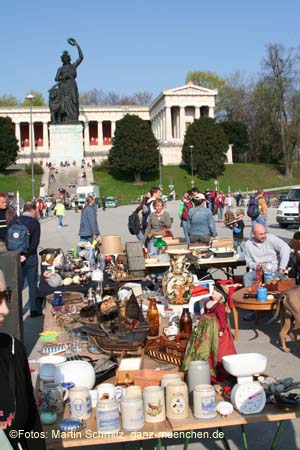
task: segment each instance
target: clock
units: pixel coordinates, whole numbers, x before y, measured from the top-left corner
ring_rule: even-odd
[[[263,388],[259,382],[248,382],[240,384],[236,384],[233,388],[231,392],[231,401],[233,405],[237,410],[243,414],[253,414],[260,413],[263,409],[266,403],[266,396],[265,392]]]

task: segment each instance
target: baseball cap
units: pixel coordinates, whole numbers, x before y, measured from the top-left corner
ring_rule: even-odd
[[[197,193],[193,198],[197,200],[205,200],[205,196],[201,193]]]

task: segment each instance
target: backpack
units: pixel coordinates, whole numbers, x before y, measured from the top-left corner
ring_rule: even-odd
[[[7,234],[7,249],[10,251],[17,251],[21,253],[25,254],[29,248],[30,234],[29,230],[26,225],[25,226],[18,217],[15,222],[8,227]]]
[[[253,219],[257,218],[259,214],[259,208],[258,199],[257,199],[254,197],[250,197],[250,199],[248,205],[247,213],[248,217],[249,217]]]
[[[148,218],[151,213],[151,209],[150,207],[153,202],[153,200],[151,200],[143,206],[142,219],[142,228],[145,230],[147,226],[148,222]]]
[[[138,209],[136,209],[128,218],[128,229],[131,235],[136,235],[139,233],[140,229],[140,222],[138,214]]]

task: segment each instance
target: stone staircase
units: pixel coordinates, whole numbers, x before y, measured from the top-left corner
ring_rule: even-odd
[[[57,196],[60,188],[64,189],[70,193],[70,197],[76,193],[77,186],[84,186],[89,185],[94,182],[92,168],[87,166],[83,169],[79,166],[70,166],[68,167],[55,167],[54,169],[50,168],[44,168],[44,173],[42,178],[40,192],[40,196],[54,195]],[[84,171],[87,177],[83,178],[82,175]]]

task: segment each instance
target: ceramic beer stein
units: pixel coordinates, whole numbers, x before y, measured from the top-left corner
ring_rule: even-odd
[[[74,418],[86,420],[91,416],[92,408],[91,399],[90,394],[88,388],[84,387],[75,387],[70,390],[69,399],[70,397],[70,415]]]
[[[57,414],[62,414],[64,410],[64,401],[66,401],[67,400],[69,396],[69,392],[67,388],[64,388],[58,384],[54,383],[46,383],[43,385],[42,392],[42,397],[43,403],[47,404],[47,406],[55,405],[55,409]]]
[[[165,406],[164,391],[162,387],[158,386],[145,386],[143,393],[145,422],[156,423],[164,421],[166,417],[165,414]]]
[[[187,379],[189,392],[193,391],[195,386],[198,385],[206,384],[210,384],[210,369],[209,365],[207,361],[196,360],[190,362],[187,375]]]
[[[188,398],[188,389],[186,383],[182,381],[172,381],[167,384],[166,389],[166,414],[168,418],[173,419],[186,419],[188,416],[189,405]]]
[[[215,391],[213,386],[207,384],[205,385],[199,385],[195,386],[193,393],[193,413],[196,418],[205,419],[215,418],[217,414],[216,409],[216,396]]]

